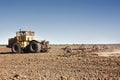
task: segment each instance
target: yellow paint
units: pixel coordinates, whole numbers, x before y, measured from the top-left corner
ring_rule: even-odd
[[[28,45],[28,42],[34,40],[34,36],[28,36],[25,35],[21,36],[17,36],[16,38],[20,45],[20,46],[24,48],[25,47]]]

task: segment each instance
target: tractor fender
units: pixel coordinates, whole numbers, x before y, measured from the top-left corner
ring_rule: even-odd
[[[39,41],[35,40],[33,40],[29,42],[29,44],[33,42],[35,42],[39,43]]]

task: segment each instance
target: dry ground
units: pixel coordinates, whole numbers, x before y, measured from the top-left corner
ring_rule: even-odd
[[[0,80],[120,80],[120,56],[99,56],[94,54],[84,53],[86,54],[77,53],[72,55],[66,54],[64,54],[64,52],[61,48],[65,47],[63,46],[52,46],[52,48],[49,53],[35,53],[17,54],[12,54],[10,51],[10,49],[4,47],[0,47]]]

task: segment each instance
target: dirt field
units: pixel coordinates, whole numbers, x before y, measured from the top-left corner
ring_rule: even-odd
[[[9,49],[5,47],[0,47],[0,80],[120,80],[120,57],[119,52],[120,51],[114,50],[117,51],[117,56],[111,55],[113,56],[104,56],[101,54],[112,53],[110,52],[103,52],[94,54],[88,53],[83,54],[79,53],[73,54],[74,55],[65,54],[63,50],[61,48],[65,47],[63,46],[52,46],[52,48],[49,53],[32,53],[16,54],[12,54],[10,49]],[[112,52],[113,55],[116,52]],[[103,56],[98,56],[101,55]]]

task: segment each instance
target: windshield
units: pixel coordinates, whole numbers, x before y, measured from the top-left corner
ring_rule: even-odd
[[[20,32],[16,32],[16,36],[24,36],[22,35],[29,36],[34,36],[34,32],[30,31],[18,31]]]

